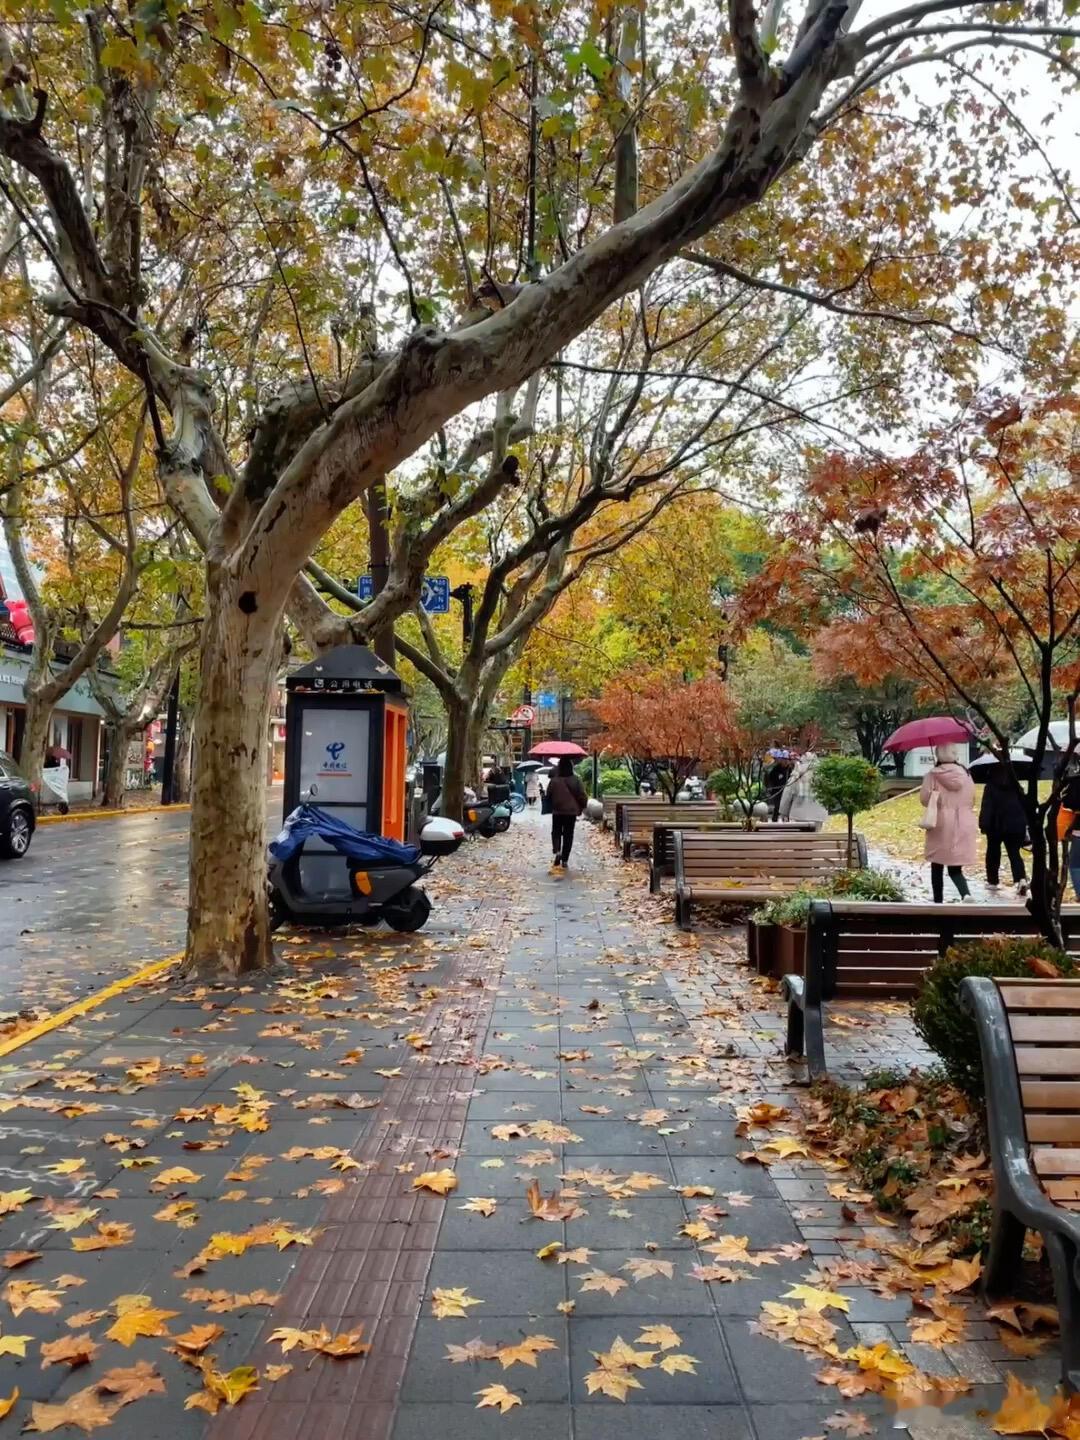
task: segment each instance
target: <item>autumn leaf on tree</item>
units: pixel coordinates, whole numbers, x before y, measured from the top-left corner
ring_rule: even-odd
[[[110,1425],[121,1403],[114,1399],[107,1402],[103,1400],[96,1385],[91,1385],[75,1393],[59,1404],[36,1402],[31,1406],[31,1416],[24,1429],[32,1432],[49,1433],[62,1427],[73,1426],[87,1432]]]
[[[41,1347],[42,1368],[58,1363],[64,1363],[74,1368],[92,1362],[100,1347],[90,1334],[84,1333],[43,1343]]]
[[[508,1390],[503,1384],[493,1384],[475,1392],[480,1398],[475,1408],[497,1408],[501,1414],[505,1414],[510,1410],[522,1404],[521,1397]]]
[[[459,1318],[465,1316],[468,1308],[485,1303],[468,1295],[463,1287],[448,1288],[443,1287],[432,1290],[432,1306],[435,1317],[440,1319],[451,1318]]]
[[[443,1170],[425,1172],[414,1179],[412,1183],[412,1189],[423,1189],[439,1195],[444,1196],[457,1188],[458,1180],[454,1172],[448,1168]]]

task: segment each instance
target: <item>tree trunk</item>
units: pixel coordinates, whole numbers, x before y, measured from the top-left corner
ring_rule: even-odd
[[[268,920],[266,865],[265,748],[280,610],[260,605],[251,590],[241,595],[242,583],[209,564],[195,741],[198,757],[192,794],[189,914],[185,969],[209,975],[235,976],[270,965],[273,959]],[[240,599],[255,609],[241,610]]]
[[[465,744],[464,769],[465,783],[475,788],[481,783],[482,755],[482,738],[487,716],[486,707],[481,709],[474,703],[467,711]]]
[[[135,730],[121,723],[112,723],[108,725],[109,748],[101,807],[107,809],[121,809],[124,800],[127,763],[127,754],[131,739]]]
[[[45,751],[49,740],[52,716],[55,708],[55,704],[41,700],[28,687],[26,691],[24,726],[19,754],[16,758],[30,783],[35,795],[40,798]]]
[[[185,803],[190,801],[193,758],[193,735],[194,713],[181,710],[179,718],[176,756],[174,776],[174,803]]]
[[[1031,843],[1031,873],[1028,904],[1033,918],[1038,925],[1043,936],[1055,947],[1064,948],[1060,917],[1061,888],[1049,862],[1047,836],[1037,821],[1028,824]],[[1058,852],[1064,859],[1065,852],[1059,845]]]
[[[448,818],[461,821],[464,807],[464,791],[469,760],[469,709],[467,703],[456,697],[452,700],[444,697],[448,723],[446,750],[446,762],[442,782],[441,814]]]

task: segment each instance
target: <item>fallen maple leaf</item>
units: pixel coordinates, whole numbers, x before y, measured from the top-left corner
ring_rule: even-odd
[[[150,1306],[133,1306],[123,1310],[106,1332],[106,1336],[126,1346],[131,1346],[137,1338],[145,1336],[152,1337],[169,1335],[165,1322],[176,1316],[179,1312],[155,1308]]]
[[[18,1316],[26,1310],[31,1310],[37,1313],[48,1313],[61,1309],[62,1296],[59,1291],[46,1288],[37,1282],[27,1281],[10,1281],[4,1290],[3,1295],[14,1315]]]
[[[662,1323],[645,1327],[641,1330],[636,1343],[656,1346],[662,1350],[676,1349],[682,1343],[681,1338],[669,1325]]]
[[[673,1262],[654,1259],[650,1257],[631,1257],[621,1268],[630,1272],[635,1282],[660,1275],[670,1279],[673,1278],[674,1268]]]
[[[19,1388],[15,1387],[10,1395],[6,1397],[0,1397],[0,1420],[10,1413],[19,1398],[20,1394]]]
[[[55,1404],[36,1402],[31,1406],[31,1416],[23,1429],[40,1433],[48,1433],[64,1426],[75,1426],[86,1432],[111,1424],[116,1413],[121,1407],[118,1400],[103,1401],[95,1384],[73,1394],[61,1403]]]
[[[495,1213],[497,1202],[494,1197],[475,1197],[459,1207],[462,1210],[480,1214],[486,1218]]]
[[[699,1363],[696,1357],[680,1353],[676,1353],[663,1356],[659,1363],[659,1368],[669,1375],[680,1373],[696,1374],[695,1366]]]
[[[702,1243],[715,1239],[715,1233],[709,1225],[703,1221],[689,1221],[680,1227],[679,1233],[687,1236],[696,1242]]]
[[[264,1367],[262,1374],[267,1381],[272,1382],[279,1380],[292,1372],[294,1367],[290,1364],[271,1364]]]
[[[365,1355],[371,1348],[370,1344],[362,1342],[363,1325],[354,1331],[333,1335],[324,1327],[305,1331],[290,1327],[281,1327],[271,1333],[268,1340],[281,1344],[283,1354],[297,1348],[336,1357]]]
[[[482,1360],[492,1360],[498,1357],[499,1351],[498,1347],[489,1344],[476,1337],[462,1345],[447,1344],[446,1349],[446,1358],[451,1363],[457,1364]]]
[[[20,1267],[34,1260],[41,1258],[42,1252],[26,1250],[8,1251],[0,1259],[0,1264],[5,1269],[12,1269]]]
[[[500,1347],[497,1351],[497,1357],[504,1369],[520,1362],[532,1368],[537,1368],[537,1354],[557,1349],[557,1344],[552,1338],[544,1335],[525,1336],[518,1344]]]
[[[845,1297],[835,1292],[822,1290],[808,1285],[799,1283],[794,1285],[782,1298],[801,1301],[804,1306],[815,1313],[820,1313],[828,1308],[835,1308],[845,1312],[850,1311],[850,1301]]]
[[[1006,1376],[1006,1392],[1000,1408],[991,1420],[991,1426],[996,1433],[1003,1435],[1038,1435],[1044,1433],[1051,1417],[1051,1407],[1042,1401],[1036,1389],[1022,1382],[1010,1371]]]
[[[212,1415],[217,1413],[223,1403],[228,1406],[236,1405],[248,1392],[258,1388],[258,1371],[252,1366],[239,1366],[228,1372],[222,1372],[214,1368],[210,1357],[204,1357],[200,1363],[205,1389],[188,1397],[185,1403],[185,1409],[202,1408]]]
[[[613,1297],[623,1288],[627,1288],[628,1282],[599,1270],[595,1269],[580,1277],[582,1281],[581,1288],[582,1292],[601,1291]]]
[[[187,1331],[172,1337],[174,1347],[186,1353],[198,1354],[205,1350],[225,1333],[224,1327],[212,1322],[194,1326]]]
[[[77,1173],[85,1167],[86,1161],[82,1158],[69,1158],[45,1166],[44,1169],[55,1175],[63,1176]]]
[[[493,1384],[473,1393],[481,1397],[475,1408],[498,1408],[501,1414],[505,1414],[513,1408],[522,1404],[521,1397],[508,1390],[503,1384]]]
[[[586,1391],[590,1394],[603,1394],[625,1403],[629,1390],[645,1388],[628,1369],[602,1367],[585,1375]]]
[[[154,1364],[140,1359],[132,1367],[111,1369],[97,1381],[97,1389],[119,1396],[122,1406],[152,1394],[166,1394],[166,1387]]]
[[[544,1262],[553,1257],[562,1247],[562,1242],[556,1241],[552,1241],[535,1252],[537,1258]]]
[[[458,1180],[454,1172],[448,1168],[443,1170],[425,1172],[414,1179],[412,1183],[412,1189],[424,1189],[443,1196],[451,1192],[457,1188]]]
[[[468,1295],[463,1287],[449,1288],[434,1288],[432,1295],[433,1312],[436,1318],[459,1318],[465,1316],[468,1308],[484,1303],[484,1302]]]
[[[42,1369],[56,1363],[65,1363],[73,1368],[92,1362],[100,1347],[90,1334],[86,1333],[67,1337],[63,1337],[51,1342],[43,1343],[41,1347]]]
[[[0,1355],[14,1355],[25,1359],[26,1351],[26,1345],[35,1338],[29,1335],[0,1335]]]
[[[98,1224],[96,1234],[72,1238],[71,1249],[79,1252],[87,1252],[127,1245],[136,1238],[133,1224],[120,1222],[106,1222]]]
[[[823,1423],[828,1431],[839,1431],[850,1436],[869,1436],[873,1434],[873,1428],[868,1419],[864,1414],[845,1411],[839,1411],[825,1418]]]

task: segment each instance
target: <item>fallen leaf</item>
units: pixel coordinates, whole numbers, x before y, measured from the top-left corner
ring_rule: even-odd
[[[865,1414],[843,1411],[839,1411],[825,1418],[823,1423],[828,1431],[839,1431],[850,1436],[872,1436],[873,1428]]]
[[[250,1391],[258,1388],[258,1371],[252,1366],[239,1366],[228,1372],[222,1372],[214,1368],[210,1357],[204,1357],[200,1363],[205,1389],[188,1397],[185,1403],[185,1409],[202,1408],[212,1415],[217,1413],[221,1405],[234,1406]]]
[[[782,1298],[801,1301],[804,1306],[815,1313],[820,1313],[828,1308],[835,1308],[845,1312],[850,1311],[850,1300],[836,1292],[826,1291],[801,1283],[792,1286]]]
[[[138,1337],[155,1337],[169,1335],[165,1322],[176,1316],[179,1312],[146,1306],[138,1306],[124,1310],[106,1332],[107,1337],[127,1346],[131,1346]]]
[[[675,1349],[682,1343],[681,1338],[669,1325],[662,1323],[643,1328],[635,1343],[656,1346],[662,1350]]]
[[[501,1414],[505,1414],[516,1406],[520,1406],[522,1402],[519,1396],[511,1392],[503,1384],[493,1384],[473,1393],[481,1397],[475,1408],[498,1408]]]
[[[1003,1435],[1014,1435],[1043,1434],[1051,1417],[1051,1407],[1042,1401],[1036,1389],[1022,1382],[1010,1371],[1006,1376],[1006,1392],[1001,1406],[991,1420],[991,1426],[996,1433]]]
[[[13,1313],[17,1316],[27,1310],[31,1310],[37,1313],[48,1313],[61,1309],[62,1296],[59,1291],[46,1288],[37,1282],[27,1281],[10,1281],[4,1290],[3,1295]]]
[[[166,1387],[154,1364],[140,1359],[132,1367],[111,1369],[96,1382],[98,1389],[120,1397],[121,1404],[127,1404],[152,1394],[166,1394]]]
[[[631,1257],[621,1268],[630,1272],[635,1282],[650,1278],[659,1275],[669,1279],[673,1278],[674,1268],[673,1262],[653,1259],[649,1257]]]
[[[582,1281],[581,1288],[582,1292],[602,1291],[613,1298],[622,1288],[627,1288],[628,1282],[599,1270],[595,1269],[580,1277]]]
[[[601,1367],[584,1375],[587,1393],[592,1394],[598,1393],[625,1402],[630,1389],[644,1389],[642,1385],[628,1369],[610,1368]]]
[[[194,1326],[187,1331],[172,1337],[174,1347],[187,1353],[198,1354],[205,1350],[225,1333],[224,1327],[212,1322]]]
[[[41,1347],[42,1369],[57,1363],[65,1363],[74,1368],[92,1362],[100,1347],[90,1334],[86,1333],[67,1337],[63,1337],[51,1342],[43,1343]]]
[[[461,1345],[447,1344],[446,1349],[446,1357],[449,1362],[457,1364],[483,1360],[493,1360],[499,1355],[498,1347],[491,1345],[477,1337]]]
[[[325,1327],[304,1331],[290,1327],[282,1327],[271,1333],[268,1340],[281,1344],[283,1353],[287,1353],[296,1348],[335,1357],[359,1356],[368,1353],[371,1348],[370,1344],[362,1342],[363,1325],[352,1331],[333,1335]]]
[[[486,1218],[495,1213],[497,1202],[494,1197],[475,1197],[459,1207],[462,1210],[480,1214]]]
[[[86,1161],[82,1158],[69,1158],[45,1166],[44,1169],[55,1175],[62,1176],[74,1174],[80,1171],[85,1167]]]
[[[29,1335],[0,1335],[0,1355],[13,1355],[23,1359],[26,1355],[26,1345],[35,1338]]]
[[[42,1252],[26,1250],[19,1251],[7,1251],[0,1260],[0,1265],[6,1269],[18,1268],[34,1260],[41,1258]]]
[[[119,1222],[106,1222],[98,1224],[96,1234],[72,1238],[71,1249],[79,1252],[88,1252],[130,1244],[136,1238],[133,1224]]]
[[[465,1316],[468,1308],[484,1303],[484,1302],[468,1295],[463,1287],[449,1288],[434,1288],[432,1295],[433,1312],[436,1318],[459,1318]]]
[[[0,1397],[0,1420],[10,1413],[19,1398],[20,1394],[19,1388],[15,1387],[10,1395],[6,1397]]]
[[[526,1336],[517,1344],[498,1348],[497,1357],[504,1369],[520,1362],[532,1368],[537,1368],[537,1354],[558,1349],[556,1342],[550,1337],[542,1335]]]
[[[553,1257],[562,1247],[562,1242],[556,1241],[552,1241],[535,1252],[538,1259],[545,1261]]]
[[[30,1189],[19,1189],[10,1191],[0,1191],[0,1216],[20,1211],[28,1202],[36,1197]]]
[[[424,1189],[439,1195],[446,1195],[457,1188],[458,1180],[454,1172],[448,1168],[437,1171],[430,1171],[417,1176],[412,1183],[412,1189]]]
[[[111,1424],[117,1411],[121,1408],[120,1402],[115,1399],[106,1403],[102,1399],[95,1384],[73,1394],[60,1404],[36,1402],[31,1406],[31,1417],[23,1429],[40,1433],[48,1433],[64,1426],[75,1426],[86,1432]]]
[[[669,1375],[680,1373],[696,1374],[695,1366],[699,1363],[694,1356],[678,1353],[663,1356],[659,1363],[659,1368]]]
[[[294,1367],[290,1364],[272,1364],[264,1367],[262,1374],[265,1379],[270,1382],[275,1382],[279,1380],[292,1372]]]

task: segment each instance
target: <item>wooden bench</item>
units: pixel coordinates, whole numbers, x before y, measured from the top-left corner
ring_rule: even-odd
[[[675,876],[674,833],[679,830],[704,831],[710,833],[735,833],[774,836],[795,833],[816,833],[817,827],[813,821],[799,822],[757,822],[749,832],[741,821],[698,821],[656,823],[653,825],[649,879],[650,894],[660,893],[663,879]]]
[[[1023,980],[968,977],[962,984],[962,1002],[975,1019],[982,1055],[995,1186],[993,1227],[983,1287],[991,1298],[1008,1298],[1016,1279],[1027,1230],[1040,1231],[1051,1263],[1061,1327],[1062,1378],[1067,1391],[1080,1391],[1080,980]]]
[[[656,795],[638,795],[615,794],[601,796],[601,802],[603,809],[601,820],[601,826],[605,829],[612,828],[615,824],[617,807],[621,805],[654,805],[658,802]]]
[[[673,838],[676,887],[675,919],[682,928],[689,928],[693,903],[742,904],[764,901],[805,886],[823,882],[847,865],[847,840],[845,835],[817,833],[788,833],[783,836],[760,832],[701,832],[677,829]],[[853,863],[861,868],[866,866],[866,842],[857,834],[853,850]]]
[[[715,802],[683,802],[673,805],[664,800],[653,800],[650,804],[620,804],[616,805],[615,838],[624,859],[629,859],[635,847],[651,848],[654,825],[661,821],[677,819],[682,822],[719,820],[719,805]],[[737,829],[737,822],[729,822],[728,828]]]
[[[948,905],[818,900],[811,904],[807,927],[805,976],[784,975],[781,986],[788,1002],[787,1054],[805,1055],[811,1079],[826,1075],[823,1026],[824,1002],[840,999],[911,999],[921,987],[924,973],[953,943],[990,934],[1037,935],[1038,929],[1026,907],[972,902]],[[1063,907],[1062,916],[1070,950],[1080,938],[1080,906]]]

